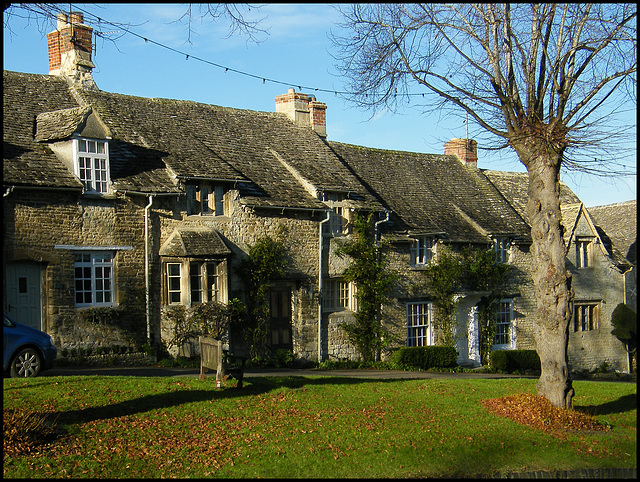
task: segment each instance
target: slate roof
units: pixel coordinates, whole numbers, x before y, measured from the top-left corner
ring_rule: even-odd
[[[607,250],[615,257],[619,259],[624,259],[633,265],[637,263],[637,209],[636,200],[625,202],[587,208],[587,209],[593,220]]]
[[[251,206],[326,210],[327,206],[316,198],[315,190],[339,190],[352,193],[352,204],[355,208],[381,210],[381,206],[355,178],[320,137],[309,128],[295,126],[284,114],[235,109],[181,100],[145,98],[69,87],[63,79],[46,75],[24,74],[4,71],[5,145],[11,153],[4,167],[4,185],[41,185],[44,178],[53,185],[81,185],[71,172],[40,144],[34,141],[34,124],[38,118],[42,141],[68,133],[83,109],[89,106],[111,133],[110,156],[113,184],[116,189],[146,192],[179,192],[179,179],[205,179],[233,183],[239,190],[242,203]],[[63,123],[57,128],[47,127],[56,116]],[[37,167],[27,161],[32,157],[42,161]],[[11,110],[11,120],[7,121],[7,105]]]
[[[180,228],[175,230],[163,245],[158,253],[162,256],[174,256],[178,257],[197,256],[226,255],[232,253],[215,230],[206,228]]]
[[[82,106],[73,108],[41,113],[36,116],[36,124],[35,141],[53,141],[68,138],[75,132],[77,128],[87,117],[91,111],[91,108],[87,106]]]
[[[484,174],[523,218],[528,221],[526,206],[528,198],[528,173],[498,171],[492,170],[483,170]],[[560,199],[561,205],[568,204],[580,203],[580,200],[562,180],[560,183]]]
[[[637,217],[636,201],[596,207],[587,208],[587,214],[595,226],[596,233],[600,238],[606,251],[611,258],[619,267],[623,267],[629,263],[635,265],[636,261]],[[521,215],[524,219],[528,219],[526,212],[526,205],[528,197],[528,174],[524,173],[484,170],[486,176]],[[584,207],[580,200],[562,180],[560,186],[560,195],[563,223],[566,229],[565,236],[569,236],[572,228]]]
[[[35,119],[38,114],[56,110],[77,108],[78,104],[73,98],[65,81],[58,77],[10,72],[5,71],[3,77],[3,185],[51,187],[82,189],[82,184],[72,172],[58,160],[53,152],[34,140],[35,130]]]
[[[327,142],[341,159],[393,214],[389,217],[391,222],[382,225],[382,230],[392,228],[408,235],[431,234],[441,234],[450,241],[459,242],[486,243],[490,241],[490,236],[503,235],[515,236],[525,240],[529,238],[530,229],[523,219],[504,199],[496,189],[478,170],[464,167],[455,156],[417,153],[376,149],[334,142]]]

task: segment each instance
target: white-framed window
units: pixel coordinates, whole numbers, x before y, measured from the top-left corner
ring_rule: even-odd
[[[346,197],[345,193],[326,191],[320,192],[320,200],[326,203],[333,211],[330,216],[327,229],[329,235],[338,236],[346,234],[347,219],[346,218],[346,208],[342,205]]]
[[[592,266],[592,258],[593,240],[590,238],[577,238],[575,242],[576,248],[576,268],[583,268]]]
[[[599,330],[599,303],[595,302],[574,302],[573,319],[573,331],[576,332],[592,331]]]
[[[181,289],[181,263],[167,263],[167,298],[168,304],[179,304],[182,302]]]
[[[425,266],[432,258],[434,253],[435,239],[433,236],[420,236],[412,240],[410,251],[411,255],[411,267]]]
[[[109,171],[109,163],[108,142],[103,140],[96,140],[81,138],[74,140],[74,153],[76,174],[83,184],[86,192],[105,194],[108,193],[109,189],[110,176]]]
[[[495,237],[494,240],[494,249],[496,256],[496,263],[500,264],[504,264],[508,263],[509,253],[509,237]]]
[[[343,280],[325,280],[323,287],[323,308],[326,310],[334,310],[348,309],[355,311],[356,307],[355,298],[355,284],[346,282]]]
[[[514,315],[513,300],[509,299],[504,299],[499,302],[497,307],[494,339],[493,344],[493,349],[502,349],[513,348],[514,344]]]
[[[114,255],[110,252],[80,252],[74,254],[74,271],[75,307],[109,307],[114,305],[114,292],[113,265]]]
[[[192,261],[185,262],[166,262],[166,298],[167,304],[196,304],[205,303],[211,301],[222,301],[220,275],[220,261]]]
[[[224,198],[225,190],[223,186],[206,184],[187,184],[185,187],[187,203],[187,215],[197,215],[195,214],[221,216],[225,215],[225,205]]]
[[[424,302],[409,302],[407,305],[407,346],[429,346],[433,344],[432,321],[432,303]]]

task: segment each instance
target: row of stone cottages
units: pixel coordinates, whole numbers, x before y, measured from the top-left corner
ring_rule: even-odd
[[[385,258],[400,275],[391,301],[383,307],[382,321],[394,340],[391,348],[436,344],[439,336],[433,328],[433,302],[417,288],[423,270],[443,246],[495,246],[497,260],[515,265],[507,296],[499,305],[494,349],[532,349],[535,301],[528,273],[530,230],[525,217],[527,175],[478,169],[476,142],[455,138],[446,144],[444,155],[381,150],[327,141],[324,104],[292,89],[276,98],[275,113],[241,110],[187,101],[137,97],[99,91],[91,75],[91,33],[79,14],[59,19],[57,30],[49,34],[50,75],[4,72],[3,309],[19,320],[48,332],[59,349],[134,342],[129,338],[167,342],[172,330],[164,315],[166,307],[243,297],[236,269],[251,245],[285,227],[288,264],[286,277],[273,283],[271,294],[271,347],[291,350],[299,359],[315,361],[358,357],[339,325],[353,316],[354,291],[341,277],[347,261],[335,255],[336,241],[349,234],[355,212],[376,212],[376,233],[385,242]],[[629,371],[628,357],[621,342],[611,335],[611,311],[623,301],[635,309],[635,253],[628,236],[617,238],[605,232],[565,184],[561,186],[568,261],[576,294],[569,349],[570,364],[574,370],[591,370],[606,364],[616,370]],[[480,365],[476,306],[483,292],[462,292],[457,307],[459,364]],[[139,314],[127,329],[80,322],[75,314],[93,307],[116,307]],[[635,220],[635,204],[615,205]],[[69,42],[69,29],[74,29],[76,42]],[[597,215],[606,225],[607,209]]]

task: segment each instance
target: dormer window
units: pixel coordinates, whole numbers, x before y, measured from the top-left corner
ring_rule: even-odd
[[[74,166],[76,174],[83,184],[85,192],[103,194],[109,193],[109,166],[108,143],[103,140],[96,140],[80,138],[74,140]]]
[[[194,215],[198,214],[205,215],[222,216],[226,213],[224,198],[225,191],[223,186],[207,184],[186,184],[187,211],[187,215]]]

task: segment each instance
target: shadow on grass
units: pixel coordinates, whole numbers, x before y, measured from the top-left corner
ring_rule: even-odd
[[[58,412],[56,415],[59,423],[64,424],[73,424],[104,420],[160,410],[188,403],[252,396],[263,394],[275,389],[282,388],[296,389],[308,385],[315,385],[344,384],[352,385],[356,384],[393,382],[398,380],[350,379],[335,377],[325,377],[313,378],[289,377],[266,377],[254,378],[241,389],[231,387],[220,390],[215,388],[215,380],[209,377],[202,383],[210,383],[211,389],[179,390],[167,393],[148,395],[115,403],[110,405],[83,408]]]
[[[621,413],[631,411],[637,409],[637,394],[629,394],[623,396],[616,400],[598,405],[594,405],[576,406],[575,409],[582,412],[592,415],[604,415]]]

